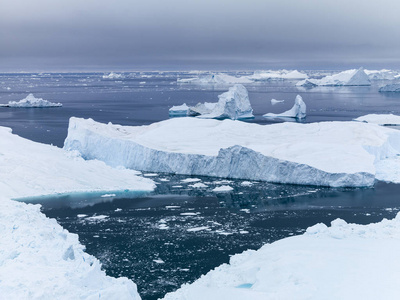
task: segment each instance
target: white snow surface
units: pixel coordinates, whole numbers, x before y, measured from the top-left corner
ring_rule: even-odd
[[[216,85],[221,84],[219,85],[228,84],[244,84],[251,83],[253,82],[249,79],[245,77],[237,77],[222,73],[216,73],[218,74],[213,74],[205,75],[197,77],[189,78],[185,78],[177,79],[178,84],[179,83],[188,84],[211,84]]]
[[[300,72],[296,70],[289,71],[287,70],[282,70],[274,71],[271,70],[267,71],[255,71],[253,75],[246,77],[251,80],[256,81],[261,81],[282,80],[287,80],[304,79],[308,78],[308,75]]]
[[[29,205],[9,200],[0,195],[0,298],[9,300],[54,299],[85,299],[89,300],[100,299],[140,299],[135,284],[127,278],[113,278],[108,276],[102,271],[100,261],[84,252],[84,246],[79,243],[78,235],[70,233],[59,225],[55,219],[50,219],[40,212],[40,205]]]
[[[231,257],[230,263],[219,266],[191,284],[184,284],[180,289],[165,296],[165,300],[229,299],[234,300],[243,300],[274,299],[278,300],[295,299],[301,300],[334,299],[372,299],[396,299],[400,291],[398,280],[400,276],[400,262],[398,258],[398,250],[400,246],[400,214],[393,220],[384,220],[378,223],[366,225],[349,224],[340,219],[334,220],[329,228],[323,224],[318,224],[311,227],[302,235],[283,239],[273,243],[265,245],[257,251],[249,250]]]
[[[110,73],[101,77],[104,79],[109,79],[111,80],[122,79],[125,77],[121,74],[112,72]]]
[[[353,120],[357,121],[376,124],[384,126],[399,126],[400,124],[400,116],[391,114],[369,114],[367,115],[361,116]]]
[[[30,141],[13,134],[9,128],[0,127],[0,294],[0,298],[13,299],[140,299],[135,284],[127,278],[114,278],[106,276],[98,260],[84,252],[84,247],[78,242],[78,236],[65,230],[53,219],[48,219],[40,211],[40,205],[30,205],[10,200],[11,199],[60,193],[127,190],[152,191],[155,186],[153,181],[136,176],[136,171],[124,169],[114,169],[99,161],[85,161],[74,152],[69,152],[56,147]],[[105,216],[96,216],[100,220]]]
[[[379,92],[400,92],[400,83],[396,82],[398,83],[394,83],[388,84],[384,86],[379,89]]]
[[[320,79],[310,79],[298,82],[296,85],[306,87],[312,87],[313,85],[318,86],[367,86],[371,85],[368,75],[365,72],[363,68],[358,69],[354,69],[341,72],[340,73],[324,77]]]
[[[19,101],[9,101],[8,104],[4,104],[0,105],[1,106],[5,107],[22,108],[37,108],[56,107],[60,107],[63,105],[60,103],[55,103],[45,100],[41,98],[35,98],[33,94],[29,94],[27,97]]]
[[[280,114],[268,113],[262,116],[267,117],[277,118],[282,117],[286,118],[287,117],[291,118],[302,119],[306,117],[306,105],[300,95],[297,95],[295,99],[295,103],[293,107],[289,110]]]
[[[148,126],[124,126],[98,123],[90,119],[71,118],[65,145],[65,149],[78,150],[85,159],[99,159],[112,166],[123,166],[134,169],[156,172],[174,173],[187,175],[210,176],[285,183],[328,186],[373,186],[376,176],[375,164],[383,160],[394,158],[400,153],[400,131],[372,124],[357,122],[326,122],[306,124],[292,123],[284,123],[269,125],[261,125],[229,120],[214,120],[191,118],[176,118],[152,124]]]
[[[369,70],[365,69],[364,71],[368,76],[370,80],[394,80],[399,74],[398,72],[391,70],[386,69],[378,70]]]

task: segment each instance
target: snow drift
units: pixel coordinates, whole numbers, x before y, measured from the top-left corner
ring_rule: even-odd
[[[287,123],[268,125],[261,125],[229,120],[218,121],[193,118],[177,118],[145,126],[132,127],[98,123],[90,119],[71,118],[64,148],[70,150],[78,150],[85,159],[99,159],[112,166],[122,166],[143,171],[174,173],[189,175],[201,175],[296,184],[330,186],[372,186],[376,177],[375,165],[383,160],[396,158],[400,151],[400,131],[371,124],[355,122],[327,122],[307,124]]]
[[[333,75],[324,77],[320,79],[310,79],[301,81],[296,84],[296,86],[311,87],[314,85],[317,86],[367,86],[371,85],[368,75],[365,73],[363,68],[359,68],[361,69],[356,69],[344,71],[340,73]]]
[[[249,250],[231,257],[230,263],[219,266],[191,284],[185,284],[178,290],[165,296],[164,300],[230,299],[235,300],[260,299],[275,299],[279,300],[294,299],[302,300],[309,299],[396,299],[399,292],[398,279],[400,275],[400,262],[398,258],[398,250],[400,246],[400,214],[393,220],[384,220],[378,223],[366,225],[349,224],[340,219],[334,220],[329,228],[323,224],[318,224],[311,227],[302,235],[283,239],[271,244],[267,244],[257,251]]]
[[[291,118],[302,119],[306,117],[306,105],[302,99],[301,95],[297,95],[295,99],[295,103],[293,107],[289,110],[285,112],[279,114],[269,113],[263,115],[264,117],[277,118],[282,117],[287,118],[287,117]]]
[[[4,104],[0,105],[0,106],[4,107],[21,108],[37,108],[56,107],[60,107],[63,105],[60,103],[53,103],[48,101],[41,98],[35,98],[33,94],[29,94],[27,97],[19,101],[9,101],[8,104]]]

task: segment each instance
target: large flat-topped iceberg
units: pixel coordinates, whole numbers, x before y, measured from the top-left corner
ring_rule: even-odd
[[[308,87],[312,87],[312,85],[319,86],[367,86],[371,85],[368,75],[365,73],[363,68],[359,68],[361,69],[356,69],[344,71],[340,73],[324,77],[320,79],[309,79],[301,81],[296,84],[298,86]]]
[[[308,74],[302,73],[296,70],[289,71],[287,70],[283,70],[275,71],[269,70],[271,71],[255,71],[253,75],[247,77],[251,80],[256,81],[262,81],[283,80],[295,80],[304,79],[308,78]]]
[[[399,126],[400,124],[400,116],[391,114],[369,114],[353,119],[356,121],[376,124],[384,126]]]
[[[58,193],[131,190],[132,191],[152,191],[154,188],[154,183],[150,180],[138,176],[136,171],[124,169],[114,169],[100,161],[86,161],[75,153],[68,152],[57,147],[33,142],[13,134],[10,128],[0,127],[0,195],[4,197],[13,198],[17,198],[46,195]]]
[[[379,223],[365,225],[349,224],[340,219],[334,220],[329,228],[323,224],[318,224],[307,229],[305,234],[280,240],[271,244],[267,244],[257,251],[249,250],[231,257],[229,264],[224,264],[214,269],[191,284],[186,284],[176,291],[165,296],[164,300],[181,300],[185,299],[196,300],[206,299],[211,300],[227,299],[236,300],[249,300],[273,299],[280,300],[295,299],[299,300],[314,299],[341,299],[345,300],[364,299],[397,299],[400,291],[398,280],[400,276],[400,262],[398,258],[398,250],[400,246],[400,214],[394,219],[389,221],[385,219]]]
[[[198,77],[177,79],[177,82],[183,84],[211,84],[216,85],[221,84],[242,84],[251,83],[253,82],[249,79],[245,77],[237,77],[222,73],[217,73],[219,74],[215,74],[203,75]]]
[[[19,101],[9,101],[8,104],[1,104],[0,106],[4,107],[21,108],[37,108],[56,107],[60,107],[63,105],[60,103],[55,103],[45,100],[41,98],[36,98],[33,94],[29,94],[27,97]]]
[[[371,124],[355,122],[327,122],[307,124],[286,123],[270,125],[261,125],[229,120],[220,121],[191,118],[172,119],[147,126],[132,127],[109,124],[103,124],[90,120],[71,118],[64,149],[77,150],[87,159],[99,159],[112,166],[122,166],[145,171],[238,178],[283,183],[330,186],[373,186],[375,178],[375,163],[387,158],[395,158],[400,151],[400,131]]]

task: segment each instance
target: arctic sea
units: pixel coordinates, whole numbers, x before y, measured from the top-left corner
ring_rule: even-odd
[[[370,189],[335,189],[273,184],[216,178],[142,173],[157,182],[157,189],[153,194],[135,195],[118,192],[102,195],[88,195],[80,194],[30,199],[29,202],[41,203],[45,214],[56,219],[65,228],[79,235],[88,252],[101,260],[108,276],[126,276],[135,282],[143,299],[156,299],[186,283],[191,282],[218,265],[229,261],[229,256],[250,249],[257,249],[262,245],[285,237],[302,233],[307,227],[319,222],[328,223],[337,218],[363,224],[380,221],[383,217],[392,218],[400,209],[400,185],[381,183]],[[185,72],[129,72],[123,79],[111,80],[102,78],[103,73],[17,74],[0,74],[0,103],[21,100],[29,94],[54,102],[61,102],[64,107],[40,109],[0,108],[0,126],[12,127],[14,133],[32,140],[62,147],[67,134],[68,120],[71,116],[89,118],[101,122],[128,125],[145,125],[167,119],[169,107],[183,103],[194,105],[199,102],[214,102],[218,100],[218,95],[227,90],[230,85],[199,85],[177,84],[177,78],[190,77],[197,74]],[[319,87],[311,89],[297,88],[294,81],[272,81],[246,84],[255,117],[251,122],[266,124],[282,121],[262,118],[263,114],[270,112],[278,113],[292,108],[296,94],[300,94],[307,106],[307,118],[303,122],[334,121],[350,121],[354,118],[370,113],[389,113],[400,114],[400,94],[390,93],[379,93],[378,88],[385,83],[377,80],[370,87]],[[230,185],[234,190],[224,193],[216,193],[211,190],[220,185]],[[271,99],[286,100],[272,106]],[[204,186],[199,188],[190,185],[201,182]]]

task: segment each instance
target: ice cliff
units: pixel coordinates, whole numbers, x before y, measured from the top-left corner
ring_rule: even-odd
[[[400,131],[371,124],[355,122],[327,122],[307,124],[285,123],[270,125],[261,125],[229,120],[222,121],[192,118],[184,118],[172,119],[147,126],[132,127],[98,123],[90,119],[71,118],[64,149],[78,150],[85,159],[99,159],[112,166],[122,166],[143,171],[174,173],[189,175],[199,175],[267,181],[271,182],[339,187],[340,186],[372,186],[376,178],[376,165],[383,160],[396,159],[400,151]],[[390,180],[392,173],[385,180]]]

